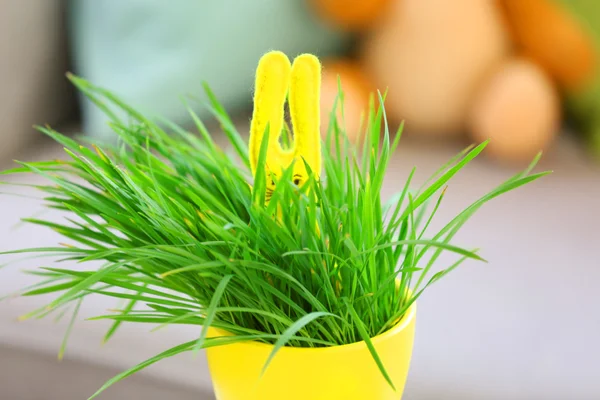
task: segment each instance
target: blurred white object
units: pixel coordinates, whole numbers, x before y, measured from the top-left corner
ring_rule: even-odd
[[[323,56],[341,49],[347,36],[329,29],[313,15],[304,0],[261,0],[251,1],[225,0],[209,2],[181,0],[164,1],[160,0],[81,0],[71,3],[70,15],[76,73],[96,85],[108,89],[142,112],[166,118],[180,124],[191,123],[191,119],[182,104],[181,97],[190,95],[204,99],[202,82],[206,80],[229,113],[251,105],[252,90],[256,65],[261,55],[270,50],[280,50],[293,57],[300,53],[308,52]],[[105,115],[89,101],[83,103],[84,132],[105,137],[109,132]],[[197,103],[191,102],[192,107],[204,118],[208,113]]]
[[[74,105],[72,91],[64,73],[68,67],[63,12],[63,1],[57,0],[31,1],[5,0],[0,3],[0,88],[0,163],[4,163],[21,147],[31,142],[39,134],[32,128],[33,124],[52,124],[60,122],[70,114]]]

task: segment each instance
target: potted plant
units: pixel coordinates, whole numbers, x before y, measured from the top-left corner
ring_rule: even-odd
[[[219,122],[235,154],[229,154],[215,143],[202,121],[188,108],[197,128],[197,136],[167,121],[154,122],[123,102],[113,94],[71,74],[70,80],[112,119],[111,125],[120,142],[102,145],[68,138],[48,127],[38,128],[64,146],[68,160],[25,162],[5,173],[35,173],[48,179],[52,184],[34,186],[44,192],[47,206],[67,213],[63,223],[29,218],[24,221],[54,229],[66,238],[63,245],[7,251],[57,255],[61,260],[103,261],[97,269],[39,268],[40,282],[21,293],[27,296],[56,293],[55,300],[23,317],[43,317],[73,307],[72,322],[86,297],[93,294],[128,300],[121,309],[95,318],[115,321],[105,336],[107,341],[122,323],[187,324],[202,327],[200,336],[158,355],[109,380],[92,398],[114,383],[154,363],[180,353],[205,349],[218,400],[278,399],[401,399],[410,362],[415,327],[416,301],[425,289],[468,259],[483,260],[477,253],[452,244],[452,238],[472,215],[489,200],[535,180],[547,173],[530,174],[540,156],[526,169],[481,197],[432,235],[428,230],[451,178],[484,150],[486,143],[466,149],[444,165],[418,190],[410,189],[414,168],[394,198],[382,203],[380,192],[390,159],[399,144],[402,128],[390,134],[381,97],[370,103],[363,136],[357,146],[350,143],[338,121],[333,117],[322,150],[319,129],[320,63],[314,55],[300,55],[292,64],[282,52],[269,52],[260,60],[257,73],[249,147],[208,87],[209,109]],[[452,265],[433,269],[442,251],[458,256]],[[294,134],[284,122],[284,103],[288,100]]]

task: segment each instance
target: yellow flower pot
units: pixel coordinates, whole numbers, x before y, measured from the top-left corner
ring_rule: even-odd
[[[330,347],[310,348],[283,347],[275,356],[264,375],[260,377],[261,369],[274,346],[256,342],[245,342],[208,348],[207,353],[208,363],[217,400],[396,400],[401,399],[409,368],[412,353],[417,305],[413,304],[399,323],[392,329],[371,339],[386,369],[396,388],[396,392],[391,388],[382,375],[364,342]],[[219,333],[214,330],[209,335],[214,336]]]

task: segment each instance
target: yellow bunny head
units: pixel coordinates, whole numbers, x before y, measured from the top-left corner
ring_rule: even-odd
[[[250,131],[249,152],[250,163],[253,175],[255,176],[262,142],[267,126],[269,130],[269,141],[267,145],[266,167],[267,179],[267,201],[271,196],[275,183],[270,179],[271,173],[278,178],[294,162],[293,180],[296,185],[302,185],[309,177],[304,163],[308,164],[315,178],[319,178],[321,166],[320,117],[319,103],[320,99],[321,67],[319,60],[314,55],[306,54],[298,56],[291,65],[287,56],[280,51],[272,51],[262,57],[257,68],[254,99],[254,107]],[[293,130],[293,145],[288,149],[283,149],[280,143],[281,133],[284,127],[284,107],[288,98]]]

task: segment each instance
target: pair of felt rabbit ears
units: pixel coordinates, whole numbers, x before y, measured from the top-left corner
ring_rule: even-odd
[[[267,164],[270,169],[287,167],[293,162],[302,158],[318,176],[321,166],[320,127],[320,102],[321,64],[316,56],[309,54],[302,54],[295,58],[292,64],[286,55],[279,51],[270,51],[260,59],[256,72],[253,115],[250,130],[249,156],[252,173],[255,175],[262,142],[268,128],[269,140],[267,151]],[[293,143],[290,149],[283,149],[280,143],[281,133],[285,125],[284,118],[286,100],[287,100],[293,129]]]

